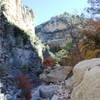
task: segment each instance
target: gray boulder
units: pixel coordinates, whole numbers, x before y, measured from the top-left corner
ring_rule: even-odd
[[[72,67],[68,66],[56,66],[58,67],[54,67],[54,69],[50,69],[49,71],[45,72],[44,73],[40,75],[40,78],[47,82],[52,82],[56,83],[60,81],[64,81],[68,75],[72,70]]]
[[[41,86],[39,90],[40,94],[40,97],[44,98],[48,98],[52,97],[55,92],[57,91],[58,87],[54,85],[51,85],[47,86]]]

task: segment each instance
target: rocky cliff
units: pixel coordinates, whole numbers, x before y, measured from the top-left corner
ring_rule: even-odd
[[[16,65],[32,65],[32,67],[35,63],[34,57],[36,59],[38,59],[40,55],[42,58],[42,47],[43,47],[40,41],[36,36],[34,31],[34,27],[33,23],[34,19],[34,14],[32,10],[25,6],[21,3],[21,0],[0,0],[0,53],[1,63],[8,63]],[[30,59],[31,57],[31,61]],[[35,66],[37,66],[36,64]]]
[[[1,80],[0,82],[3,83],[3,91],[7,96],[7,100],[23,100],[21,99],[14,95],[20,90],[18,90],[17,81],[18,81],[17,77],[24,74],[28,74],[30,76],[30,80],[35,83],[38,79],[36,75],[37,71],[39,71],[42,66],[42,56],[43,46],[38,38],[35,34],[34,27],[34,14],[32,10],[22,4],[21,0],[0,0],[0,80]],[[0,93],[0,99],[2,100],[6,100],[2,98],[1,97],[2,93],[1,95]]]
[[[39,36],[43,43],[47,44],[51,44],[63,46],[67,43],[70,42],[72,42],[73,38],[72,40],[72,36],[75,40],[75,38],[77,39],[78,37],[78,32],[82,30],[82,28],[87,24],[86,20],[88,19],[85,19],[83,15],[79,16],[80,15],[72,15],[68,13],[64,13],[64,14],[54,17],[53,17],[48,21],[42,24],[37,26],[36,29],[36,34]],[[80,40],[83,37],[79,37]],[[77,40],[75,41],[78,42]]]

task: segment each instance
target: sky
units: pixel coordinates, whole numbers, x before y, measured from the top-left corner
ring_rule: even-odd
[[[52,17],[56,16],[57,15],[63,14],[65,12],[71,13],[75,13],[79,14],[83,12],[83,9],[87,7],[88,6],[87,1],[88,0],[22,0],[24,4],[33,9],[33,11],[35,14],[35,25],[38,25],[43,23],[47,21]]]

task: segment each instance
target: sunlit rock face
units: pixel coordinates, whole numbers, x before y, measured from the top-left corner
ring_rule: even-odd
[[[34,67],[42,66],[41,60],[42,58],[42,52],[43,46],[38,38],[35,34],[34,29],[34,14],[32,10],[22,4],[21,0],[0,0],[0,64],[4,64],[5,63],[15,66],[36,66]]]
[[[72,76],[73,82],[73,90],[71,96],[71,100],[99,100],[100,98],[100,94],[99,96],[100,90],[100,58],[92,58],[94,59],[86,60],[80,62],[76,65],[75,66],[73,72],[73,78]]]
[[[67,44],[65,43],[72,42],[72,37],[70,33],[70,32],[74,35],[72,36],[76,38],[78,37],[78,33],[81,29],[82,25],[80,23],[82,22],[80,21],[85,22],[85,20],[84,16],[75,15],[67,14],[69,13],[65,13],[59,16],[53,17],[48,21],[42,24],[37,26],[36,29],[36,34],[39,36],[43,43],[50,44],[58,45],[63,46],[64,46]]]
[[[16,25],[20,28],[26,31],[30,31],[33,32],[34,30],[33,22],[34,18],[34,14],[32,10],[22,4],[21,0],[1,0],[1,4],[0,2],[1,8],[4,10],[2,11],[4,15],[7,19],[7,20]]]

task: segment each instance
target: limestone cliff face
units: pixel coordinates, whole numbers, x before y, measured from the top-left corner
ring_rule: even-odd
[[[67,13],[65,13],[59,16],[53,17],[48,21],[47,22],[37,26],[36,29],[36,34],[39,36],[43,43],[52,44],[57,44],[63,46],[67,43],[70,42],[72,42],[72,37],[70,33],[69,35],[70,31],[72,33],[74,38],[77,38],[78,37],[78,33],[81,29],[82,25],[80,24],[81,22],[84,23],[86,22],[86,19],[83,17],[85,16],[73,15]]]
[[[100,58],[95,58],[91,59],[82,61],[75,65],[74,69],[73,70],[73,78],[72,76],[73,82],[73,90],[71,96],[71,100],[99,100],[100,98],[100,94],[99,96],[100,90]]]
[[[35,85],[37,85],[41,83],[38,76],[37,75],[38,72],[41,71],[42,67],[42,56],[43,46],[41,43],[41,42],[35,34],[34,27],[34,14],[32,10],[22,4],[21,0],[0,0],[0,83],[4,84],[3,85],[3,96],[1,97],[0,98],[2,100],[23,100],[22,92],[19,93],[18,83],[18,77],[21,75],[26,75],[26,73],[29,77],[29,80],[31,80],[31,83]],[[0,96],[2,95],[1,90],[0,88]],[[20,98],[17,96],[20,95]],[[6,96],[4,97],[4,93]],[[15,95],[17,94],[18,92],[18,95]],[[6,97],[7,97],[6,99],[4,98]]]
[[[7,64],[5,63],[15,66],[34,66],[36,67],[41,66],[41,60],[40,55],[42,58],[42,52],[43,46],[40,41],[35,34],[34,29],[34,14],[32,10],[22,4],[21,0],[0,0],[0,64]]]
[[[21,0],[0,0],[0,4],[2,11],[2,12],[9,22],[10,22],[22,29],[26,31],[30,31],[33,32],[34,30],[33,22],[34,20],[34,14],[32,10],[22,4]]]

